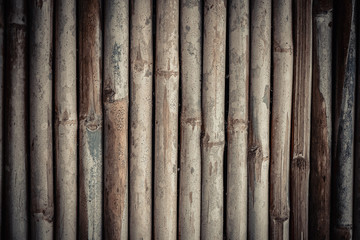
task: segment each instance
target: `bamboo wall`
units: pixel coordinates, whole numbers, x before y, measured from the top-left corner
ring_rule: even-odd
[[[79,239],[248,239],[252,240],[279,239],[360,239],[360,1],[353,0],[112,0],[0,0],[0,239],[50,239],[66,240]]]

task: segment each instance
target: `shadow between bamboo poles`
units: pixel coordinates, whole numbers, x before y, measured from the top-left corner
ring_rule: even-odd
[[[4,159],[5,155],[4,154],[4,146],[3,142],[4,132],[4,119],[3,115],[4,109],[4,77],[5,73],[4,69],[5,69],[4,63],[5,53],[4,47],[5,33],[4,29],[5,27],[5,0],[0,0],[0,117],[0,154],[0,210],[0,238],[2,235],[3,227],[2,223],[3,199],[4,176],[3,168],[5,164]]]

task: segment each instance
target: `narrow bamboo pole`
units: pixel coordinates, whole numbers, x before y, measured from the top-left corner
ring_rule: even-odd
[[[52,38],[53,30],[53,0],[48,1],[31,1],[31,8],[32,18],[30,36],[30,129],[30,172],[31,176],[30,180],[31,188],[31,238],[36,239],[53,239],[54,206],[53,171],[53,160],[52,103],[52,47],[53,43]]]
[[[250,105],[249,120],[250,118],[248,153],[248,192],[249,190],[248,203],[249,210],[248,235],[249,239],[268,239],[269,227],[269,179],[270,123],[270,74],[271,52],[271,1],[254,0],[251,5],[251,33],[250,86]]]
[[[290,201],[290,150],[291,128],[291,118],[293,74],[293,49],[292,26],[292,0],[273,0],[273,41],[272,45],[273,55],[273,99],[272,110],[271,133],[271,150],[270,173],[270,239],[289,239]]]
[[[55,63],[54,67],[55,71],[55,148],[56,174],[56,228],[55,233],[56,239],[60,239],[67,240],[76,239],[77,233],[77,137],[77,106],[76,81],[76,0],[63,0],[61,1],[56,1],[55,11]]]
[[[249,0],[244,0],[238,1],[232,0],[230,5],[229,28],[230,29],[229,36],[229,65],[230,76],[229,91],[228,137],[227,190],[227,233],[226,235],[228,239],[247,239],[247,189],[247,162],[248,126],[249,82]]]
[[[312,94],[311,126],[312,124],[311,133],[310,164],[309,205],[309,235],[314,239],[330,239],[330,191],[331,185],[332,127],[332,31],[333,11],[332,0],[315,0],[313,6],[313,26],[314,30],[313,35],[313,55]]]
[[[312,0],[294,0],[294,50],[295,54],[294,61],[294,86],[293,99],[292,142],[292,152],[290,182],[291,180],[291,210],[290,231],[291,239],[308,239],[308,208],[309,186],[310,158],[310,146],[311,104],[312,48]]]
[[[354,144],[354,207],[353,211],[354,221],[353,223],[354,227],[353,233],[354,239],[360,239],[360,84],[358,84],[356,84],[355,97],[356,95],[355,112],[355,130],[354,135],[355,133],[354,139],[355,143]],[[358,27],[357,30],[356,40],[357,44],[357,59],[356,57],[357,65],[356,64],[357,71],[357,78],[359,83],[360,77],[360,28]],[[354,23],[358,26],[360,26],[360,5],[358,2],[357,7],[358,12],[357,22]]]
[[[132,0],[131,11],[131,53],[130,57],[131,61],[131,78],[130,125],[130,198],[129,206],[130,206],[129,220],[130,228],[130,239],[146,239],[150,240],[152,235],[152,136],[152,96],[153,66],[152,13],[152,1]]]
[[[201,149],[200,145],[201,141],[201,78],[202,50],[201,52],[202,39],[201,35],[202,31],[202,5],[200,0],[189,1],[181,0],[181,25],[180,29],[181,43],[181,78],[182,96],[180,142],[181,153],[180,158],[180,184],[179,207],[179,233],[181,239],[200,239],[201,181]]]
[[[334,127],[334,173],[335,199],[333,205],[335,219],[334,217],[333,235],[334,239],[352,239],[353,215],[353,201],[354,145],[354,128],[355,106],[355,96],[356,56],[355,10],[355,0],[349,0],[342,3],[338,3],[337,7],[336,40],[337,51],[336,56],[335,114]]]
[[[4,109],[4,73],[5,75],[4,68],[5,70],[4,63],[4,59],[5,55],[4,50],[4,45],[5,33],[4,29],[5,25],[5,2],[4,0],[0,0],[0,117],[0,153],[0,182],[2,183],[4,182],[3,171],[4,162],[3,133],[4,135],[3,126],[3,122],[4,120],[2,116],[5,116],[3,115]],[[0,184],[0,236],[2,236],[3,227],[2,222],[3,203],[2,199],[3,193],[3,184]]]
[[[105,6],[104,27],[104,87],[103,91],[104,111],[104,181],[104,223],[105,239],[128,239],[128,122],[129,56],[129,2],[122,0],[110,0],[104,2]]]
[[[26,103],[28,94],[27,75],[27,9],[25,0],[16,0],[7,2],[6,41],[6,86],[5,90],[6,100],[6,106],[4,110],[5,116],[6,128],[4,146],[5,153],[4,164],[4,212],[3,231],[5,234],[3,239],[28,239],[29,230],[28,229],[28,192],[27,188],[28,180],[28,168],[27,139],[28,141],[27,126],[27,116]]]
[[[102,110],[101,92],[102,86],[102,40],[101,21],[102,17],[101,2],[100,0],[89,1],[85,0],[79,1],[79,23],[78,27],[79,31],[79,80],[80,78],[79,109],[79,173],[79,239],[102,239],[103,231],[103,223],[102,219],[103,213],[103,180],[102,123],[103,119]]]
[[[156,14],[156,62],[155,85],[155,162],[154,217],[154,235],[155,239],[176,239],[177,227],[177,173],[178,123],[179,74],[179,54],[178,50],[179,32],[179,0],[158,0]]]

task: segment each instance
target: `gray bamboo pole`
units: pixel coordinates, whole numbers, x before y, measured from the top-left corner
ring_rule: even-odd
[[[270,135],[270,74],[271,52],[271,1],[267,0],[263,1],[259,0],[254,0],[251,5],[251,43],[250,76],[250,106],[249,119],[250,119],[248,151],[248,189],[249,193],[248,200],[248,214],[249,218],[248,227],[248,235],[249,239],[268,239],[269,227],[269,175]]]
[[[5,70],[4,63],[4,59],[5,55],[4,50],[4,43],[5,35],[4,37],[5,31],[4,32],[5,20],[5,2],[4,0],[0,0],[0,117],[0,153],[0,182],[3,183],[4,181],[3,172],[4,160],[3,137],[4,132],[3,129],[3,116],[4,108],[4,73],[5,75],[4,68]],[[2,220],[3,204],[2,200],[3,192],[3,184],[0,184],[0,236],[2,236]]]
[[[128,123],[129,59],[129,2],[122,0],[110,0],[104,2],[105,6],[104,39],[104,87],[103,91],[104,111],[104,181],[104,223],[105,239],[128,239]]]
[[[230,29],[229,36],[229,69],[230,73],[229,94],[228,134],[227,191],[227,239],[247,239],[247,201],[248,197],[247,192],[247,157],[248,131],[249,77],[249,19],[249,0],[243,0],[239,1],[232,0],[230,5],[229,28]]]
[[[360,239],[360,84],[356,84],[356,90],[355,97],[356,95],[355,112],[355,131],[354,142],[355,140],[354,147],[354,207],[353,211],[354,221],[353,223],[354,227],[353,233],[354,239]],[[359,27],[357,27],[357,36],[356,34],[357,50],[358,48],[356,62],[357,60],[357,78],[359,83],[360,77],[360,32]],[[358,26],[360,26],[360,6],[358,2],[357,6],[357,22],[354,23]]]
[[[312,124],[311,133],[310,164],[309,205],[309,235],[314,239],[330,239],[330,192],[331,186],[332,126],[332,31],[333,11],[332,0],[315,0],[313,6],[313,26],[314,30],[313,35],[313,55],[312,94],[311,126]]]
[[[130,107],[130,180],[130,200],[129,204],[130,210],[129,214],[130,234],[130,239],[146,239],[150,240],[152,235],[152,96],[153,66],[152,13],[152,1],[134,0],[131,6],[131,46],[130,53],[131,65],[130,78],[131,82]]]
[[[7,2],[6,41],[6,88],[5,92],[7,97],[6,104],[5,110],[4,108],[6,127],[4,146],[5,153],[4,164],[4,204],[3,202],[4,218],[3,225],[4,239],[28,239],[29,230],[28,225],[29,220],[28,213],[28,192],[27,188],[28,180],[28,168],[27,139],[28,141],[27,126],[27,116],[26,103],[28,94],[27,83],[28,80],[27,75],[27,26],[26,1],[22,0],[16,0]]]
[[[30,171],[31,177],[30,181],[31,187],[31,238],[36,239],[53,239],[54,205],[53,160],[52,103],[52,47],[53,43],[52,39],[53,33],[53,0],[47,1],[31,1],[31,8],[32,18],[30,36],[30,129]]]
[[[76,57],[77,53],[76,44],[76,0],[63,0],[61,1],[56,1],[55,11],[55,62],[54,66],[55,72],[55,146],[56,176],[56,228],[55,233],[56,239],[63,240],[75,240],[77,236],[77,126],[78,128],[77,113],[76,74]]]
[[[180,25],[181,49],[181,78],[182,96],[180,140],[181,155],[180,156],[180,184],[179,207],[179,233],[181,239],[200,239],[201,181],[201,149],[200,145],[201,141],[201,81],[202,51],[201,47],[202,43],[202,5],[200,0],[189,1],[181,0],[181,21]]]
[[[89,1],[85,0],[79,1],[79,23],[78,27],[79,31],[79,77],[80,81],[79,106],[79,180],[79,224],[78,233],[80,239],[102,239],[103,233],[103,177],[102,126],[103,120],[101,95],[102,83],[102,40],[101,21],[102,17],[101,2],[100,0]]]
[[[291,118],[293,74],[293,49],[292,26],[292,0],[273,0],[273,41],[272,45],[273,57],[273,99],[272,110],[271,133],[271,150],[270,173],[270,239],[289,239],[290,201],[290,150],[291,128]]]
[[[158,0],[156,14],[156,55],[155,90],[155,157],[154,222],[154,235],[155,239],[176,239],[177,231],[177,177],[178,121],[179,76],[179,53],[178,49],[179,35],[179,0]]]

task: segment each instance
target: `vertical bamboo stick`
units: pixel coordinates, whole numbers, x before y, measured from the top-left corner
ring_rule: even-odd
[[[294,40],[294,48],[295,52],[294,63],[294,91],[293,95],[292,148],[291,173],[290,177],[291,185],[291,216],[290,225],[291,239],[308,239],[308,199],[309,195],[310,149],[311,102],[312,50],[312,0],[295,0],[294,3]]]
[[[79,158],[80,162],[79,169],[79,230],[79,239],[102,239],[102,235],[103,223],[102,219],[103,211],[103,178],[102,127],[102,104],[101,100],[102,78],[102,42],[101,19],[102,19],[101,0],[96,0],[92,1],[83,0],[79,2],[79,71],[80,75],[79,120]]]
[[[247,156],[248,132],[249,76],[249,0],[244,0],[238,1],[232,0],[230,5],[229,28],[229,48],[230,52],[229,57],[230,84],[229,87],[229,104],[228,127],[228,152],[227,181],[227,239],[247,239]]]
[[[154,233],[155,239],[176,239],[177,219],[177,170],[178,126],[178,109],[179,87],[179,54],[178,50],[179,30],[179,0],[157,0],[156,37],[156,62],[155,85],[155,158],[154,223]]]
[[[32,19],[30,37],[30,144],[31,204],[31,237],[35,239],[53,239],[53,226],[54,216],[53,161],[52,104],[52,41],[53,28],[52,24],[53,14],[53,0],[47,1],[31,1],[31,7]]]
[[[76,1],[72,0],[64,0],[62,1],[56,1],[55,12],[55,88],[55,150],[56,172],[56,229],[55,233],[56,239],[60,239],[67,240],[76,239],[77,233],[77,137],[77,106],[76,83],[76,5]]]
[[[354,139],[355,143],[354,144],[354,207],[353,211],[354,221],[353,223],[354,227],[353,233],[354,239],[360,239],[360,84],[356,84],[355,97],[356,95],[355,112],[355,130],[354,135],[355,133]],[[356,57],[357,64],[356,66],[358,83],[359,83],[360,77],[360,28],[358,27],[356,34],[357,40],[356,38],[357,48],[357,59]],[[357,20],[355,23],[357,27],[360,26],[360,5],[358,2],[357,7]]]
[[[225,63],[226,41],[226,1],[206,0],[204,4],[204,35],[203,70],[202,103],[204,127],[204,135],[202,141],[202,186],[201,225],[201,237],[204,239],[223,239],[224,196],[223,194],[224,188],[223,160],[224,154],[224,146],[225,136],[224,129],[225,86]]]
[[[152,235],[152,138],[152,101],[153,61],[152,18],[152,1],[136,0],[132,1],[131,20],[131,73],[131,78],[130,125],[131,129],[130,136],[130,200],[129,204],[130,208],[129,218],[130,224],[130,239],[146,239],[150,240]]]
[[[249,239],[268,239],[268,234],[269,222],[268,218],[269,210],[269,167],[270,135],[270,74],[271,52],[271,1],[254,0],[251,5],[251,57],[250,62],[251,66],[250,71],[250,110],[249,114],[250,124],[249,134],[248,171],[249,192],[248,201],[249,212],[248,233]]]
[[[315,0],[313,6],[313,26],[314,30],[313,37],[313,61],[312,88],[311,133],[310,163],[309,216],[309,235],[314,239],[330,239],[330,208],[331,168],[332,120],[332,23],[333,19],[332,0]]]
[[[128,239],[128,108],[129,54],[129,2],[122,0],[110,0],[105,2],[104,43],[104,88],[103,92],[104,110],[104,176],[105,180],[104,199],[104,223],[105,239]]]
[[[6,43],[6,88],[5,92],[7,97],[5,111],[6,133],[4,137],[5,158],[4,159],[4,212],[3,231],[5,234],[3,239],[28,239],[28,203],[27,178],[28,174],[27,169],[28,164],[27,145],[28,136],[27,131],[27,111],[26,109],[27,89],[27,16],[26,1],[22,0],[16,0],[7,2]]]
[[[353,171],[354,141],[355,88],[356,64],[356,44],[355,21],[355,0],[350,0],[338,4],[337,8],[336,41],[337,50],[336,55],[336,64],[335,109],[334,134],[334,184],[335,182],[334,220],[333,233],[334,239],[352,239],[353,215]]]
[[[270,239],[289,239],[290,199],[290,191],[289,187],[290,179],[290,150],[291,128],[291,119],[293,72],[293,50],[292,27],[292,0],[274,0],[273,4],[273,19],[274,23],[273,28],[273,42],[272,46],[273,54],[273,99],[271,129],[271,145],[270,178]]]
[[[179,207],[179,232],[181,239],[200,239],[200,226],[201,194],[201,149],[200,145],[201,127],[201,69],[202,60],[201,51],[202,39],[201,35],[202,31],[202,5],[200,0],[189,1],[181,0],[181,25],[180,29],[181,43],[181,76],[182,96],[180,142],[181,149],[180,184]]]
[[[0,171],[0,182],[2,183],[4,182],[3,171],[4,162],[3,137],[4,132],[3,130],[3,126],[4,99],[4,59],[5,55],[4,50],[4,41],[5,35],[4,37],[5,31],[4,32],[5,22],[5,2],[4,0],[0,0],[0,117]],[[2,236],[2,220],[3,204],[2,200],[3,192],[3,184],[0,184],[0,236]]]

